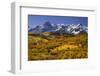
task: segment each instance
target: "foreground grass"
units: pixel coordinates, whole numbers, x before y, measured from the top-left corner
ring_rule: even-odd
[[[59,35],[52,35],[51,37],[51,35],[47,37],[43,37],[42,35],[36,35],[38,36],[30,35],[28,37],[28,59],[29,61],[36,60],[47,60],[62,59],[74,59],[87,58],[88,56],[88,51],[87,38],[87,34],[80,34],[75,36]]]

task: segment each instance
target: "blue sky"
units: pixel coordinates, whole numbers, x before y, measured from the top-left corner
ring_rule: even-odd
[[[79,23],[83,25],[88,26],[88,17],[81,17],[67,16],[53,16],[39,15],[28,15],[28,25],[31,27],[36,27],[37,25],[41,25],[45,23],[47,21],[48,21],[52,24],[79,24]]]

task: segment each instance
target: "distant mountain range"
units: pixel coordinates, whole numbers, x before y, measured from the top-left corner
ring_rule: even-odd
[[[45,32],[49,32],[58,33],[64,33],[77,35],[78,34],[81,32],[89,33],[88,32],[88,27],[86,26],[81,25],[83,24],[67,24],[69,25],[65,24],[51,24],[50,22],[46,22],[42,25],[37,25],[37,26],[33,28],[29,28],[28,32],[32,32],[38,34]]]

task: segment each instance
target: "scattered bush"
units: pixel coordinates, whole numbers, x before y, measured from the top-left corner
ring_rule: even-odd
[[[59,35],[54,35],[52,34],[53,37],[47,35],[52,35],[47,33],[46,32],[46,36],[48,36],[48,38],[41,35],[29,35],[28,38],[28,59],[29,61],[34,60],[45,60],[60,59],[70,59],[83,58],[87,58],[88,56],[88,41],[87,34],[80,34],[75,36],[65,35],[65,34],[61,36]]]

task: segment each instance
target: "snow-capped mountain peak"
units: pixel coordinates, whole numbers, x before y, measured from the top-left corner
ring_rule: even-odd
[[[34,28],[32,28],[28,31],[31,32],[37,33],[48,32],[55,32],[62,33],[60,32],[67,33],[77,35],[78,34],[82,31],[87,33],[88,29],[87,30],[87,26],[83,26],[82,24],[51,24],[51,23],[47,21],[47,23],[46,21],[43,25],[39,25]]]

